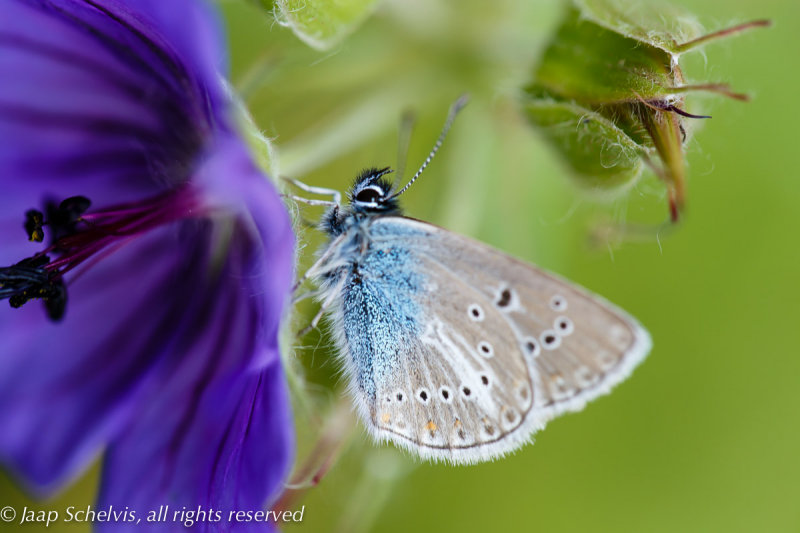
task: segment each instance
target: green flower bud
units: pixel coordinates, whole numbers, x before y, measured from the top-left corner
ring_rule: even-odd
[[[288,27],[302,40],[311,47],[320,50],[327,50],[334,46],[351,33],[371,14],[378,0],[256,0],[263,8],[272,10],[276,20],[280,24]]]
[[[525,112],[532,123],[537,126],[561,153],[581,182],[596,191],[617,194],[636,182],[646,164],[664,180],[668,188],[671,220],[677,221],[685,200],[685,163],[684,144],[690,131],[688,120],[708,117],[691,114],[684,108],[686,92],[701,90],[715,92],[744,101],[746,96],[732,92],[726,85],[717,83],[687,84],[679,64],[680,55],[711,41],[755,27],[769,25],[768,21],[754,21],[704,35],[694,18],[662,4],[631,7],[614,0],[575,0],[542,57],[532,84],[526,88]]]

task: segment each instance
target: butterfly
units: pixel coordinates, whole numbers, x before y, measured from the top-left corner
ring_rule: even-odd
[[[325,312],[330,316],[344,371],[358,413],[371,434],[379,441],[390,441],[427,459],[462,464],[495,459],[523,445],[552,418],[562,413],[581,410],[587,402],[603,394],[625,378],[652,348],[649,334],[633,317],[605,300],[572,283],[479,242],[425,222],[403,216],[397,199],[419,176],[437,152],[456,115],[466,102],[465,97],[453,104],[440,137],[420,169],[399,192],[387,178],[390,168],[364,170],[356,179],[344,205],[339,192],[292,182],[306,192],[331,195],[332,201],[295,199],[329,207],[319,227],[331,238],[298,285],[311,278],[319,285],[320,312],[309,326],[314,328]]]

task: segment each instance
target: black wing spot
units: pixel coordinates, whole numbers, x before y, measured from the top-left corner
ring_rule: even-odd
[[[497,307],[504,308],[509,306],[512,300],[512,294],[510,289],[506,288],[501,291],[500,297],[496,303]]]

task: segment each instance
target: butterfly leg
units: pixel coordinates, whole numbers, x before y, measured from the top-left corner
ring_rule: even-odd
[[[318,276],[335,268],[333,265],[326,265],[334,254],[335,250],[331,247],[321,256],[315,262],[312,266],[307,269],[303,276],[299,278],[292,289],[292,293],[294,293],[309,279],[313,277]]]
[[[292,178],[283,177],[283,179],[297,188],[309,193],[332,197],[332,201],[324,204],[309,204],[312,205],[341,205],[341,192],[337,190],[320,187],[311,186]]]
[[[329,290],[328,294],[321,304],[320,308],[316,315],[312,319],[308,326],[304,328],[297,333],[297,337],[303,337],[312,330],[316,328],[322,318],[333,302],[339,295],[342,288],[347,278],[342,277],[335,287]]]
[[[311,297],[315,297],[322,293],[321,287],[316,289],[312,289],[297,295],[294,295],[292,299],[292,305],[296,304]]]
[[[306,198],[294,195],[281,195],[291,199],[298,202],[304,203],[308,205],[315,206],[321,206],[332,207],[338,205],[337,203],[331,201],[311,199]]]

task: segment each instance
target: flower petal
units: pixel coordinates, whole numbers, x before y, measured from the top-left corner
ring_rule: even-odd
[[[153,382],[138,416],[111,446],[105,464],[100,506],[131,507],[140,518],[166,504],[174,510],[199,508],[222,512],[221,519],[243,531],[264,531],[265,523],[231,521],[230,511],[258,511],[281,484],[290,464],[293,436],[287,392],[278,349],[278,328],[292,277],[292,235],[287,214],[271,183],[259,174],[241,142],[230,138],[221,140],[192,181],[199,187],[206,187],[206,194],[223,203],[239,198],[249,204],[240,213],[219,278],[220,287],[206,289],[210,301],[195,306],[178,344],[180,356],[172,358],[158,369],[161,378]],[[166,531],[174,530],[174,521],[159,525]],[[214,523],[193,526],[216,531]],[[122,525],[116,523],[112,529],[117,532]],[[222,174],[230,179],[224,182],[219,179]]]
[[[257,505],[272,491],[287,467],[291,430],[277,351],[277,332],[293,274],[293,239],[288,216],[272,185],[256,170],[242,143],[229,129],[229,103],[216,71],[221,61],[215,25],[204,2],[139,0],[8,0],[0,3],[0,74],[8,74],[0,86],[0,166],[4,193],[0,199],[0,233],[21,236],[22,213],[48,197],[59,200],[72,195],[86,195],[100,208],[149,197],[188,181],[208,202],[195,219],[171,223],[103,251],[87,270],[71,272],[67,278],[69,301],[65,320],[52,325],[34,303],[17,310],[1,310],[0,331],[5,351],[0,364],[0,459],[27,483],[46,491],[84,468],[102,445],[125,433],[112,449],[137,448],[143,457],[159,450],[177,453],[158,459],[173,471],[173,486],[181,501],[196,501],[192,461],[207,453],[202,435],[216,432],[220,461],[207,471],[206,501]],[[246,410],[253,409],[253,436],[276,449],[272,457],[255,456],[256,440],[232,444]],[[22,244],[3,247],[0,259],[7,265],[26,256]],[[132,471],[109,466],[109,476],[121,483],[148,466],[139,464]],[[104,485],[108,499],[122,493],[136,497],[136,486]],[[246,474],[230,474],[237,461],[250,464],[259,479],[248,481]],[[197,408],[221,409],[198,426]],[[163,433],[137,432],[156,423]]]
[[[151,233],[111,254],[69,285],[66,316],[60,323],[51,323],[36,302],[16,310],[3,306],[0,329],[5,351],[0,361],[0,426],[5,429],[0,436],[0,457],[26,481],[44,489],[57,485],[86,466],[102,444],[130,418],[144,385],[151,377],[152,367],[174,348],[173,336],[187,305],[197,304],[196,293],[204,291],[204,270],[194,265],[207,263],[209,228],[199,230],[185,222]],[[197,233],[195,237],[179,237],[188,232]]]
[[[47,488],[84,466],[101,443],[127,423],[143,398],[152,403],[152,386],[168,395],[173,387],[211,385],[203,375],[226,376],[274,363],[263,355],[276,350],[278,327],[291,282],[293,238],[288,217],[272,185],[258,173],[240,141],[227,139],[204,161],[196,176],[197,187],[220,182],[221,178],[233,176],[218,189],[227,191],[225,201],[233,202],[237,190],[240,203],[253,202],[252,211],[246,219],[245,210],[226,220],[187,221],[152,233],[109,255],[69,286],[70,301],[64,322],[52,325],[34,304],[15,311],[7,310],[0,327],[8,352],[0,361],[0,425],[9,429],[0,439],[0,455],[17,468],[22,477]]]
[[[5,205],[38,205],[45,193],[63,198],[92,191],[94,203],[105,204],[146,197],[188,179],[195,155],[210,136],[211,128],[224,117],[226,103],[217,70],[221,65],[221,43],[209,7],[203,2],[183,0],[169,2],[98,0],[10,0],[0,3],[0,141],[0,166],[3,170]],[[154,10],[150,14],[134,11],[137,6]]]
[[[172,394],[160,394],[150,408],[107,453],[103,475],[103,491],[99,503],[100,508],[133,509],[144,523],[149,512],[168,505],[171,510],[168,520],[147,531],[173,531],[182,520],[172,513],[202,509],[209,513],[204,519],[195,516],[198,531],[220,531],[235,526],[236,531],[264,531],[264,523],[238,521],[230,512],[244,511],[252,513],[262,510],[267,498],[275,494],[285,477],[291,456],[292,441],[285,379],[276,353],[269,354],[273,361],[265,370],[222,380],[198,390],[198,397],[187,405],[186,396],[189,391],[173,388]],[[109,523],[104,526],[109,531],[138,531],[140,525]]]
[[[148,20],[169,43],[182,59],[194,76],[204,81],[205,85],[211,87],[215,86],[218,74],[227,72],[227,57],[223,52],[225,48],[222,28],[212,8],[206,0],[133,0],[126,3],[136,12],[132,15]]]

